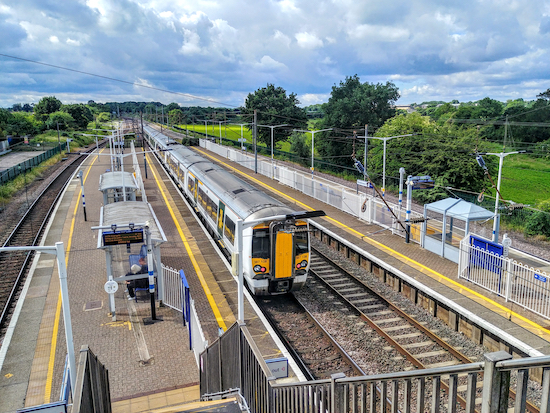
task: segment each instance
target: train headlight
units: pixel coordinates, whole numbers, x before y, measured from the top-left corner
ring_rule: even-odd
[[[253,268],[254,271],[257,272],[261,272],[261,266],[259,265],[255,265]]]
[[[299,263],[298,263],[296,267],[299,269],[300,268],[305,268],[307,265],[308,264],[306,260],[304,260]]]

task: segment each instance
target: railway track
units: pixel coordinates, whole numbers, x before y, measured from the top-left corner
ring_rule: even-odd
[[[319,250],[312,248],[311,268],[310,273],[325,288],[333,294],[371,328],[377,332],[392,348],[400,353],[413,368],[420,369],[442,367],[460,364],[468,364],[474,361],[449,344],[419,321],[406,313],[384,297],[371,289],[365,282],[343,268]],[[475,406],[475,411],[481,411],[481,390],[484,385],[480,374],[476,379],[476,392],[466,394],[468,376],[464,375],[450,385],[457,386],[458,393],[457,402],[463,410],[468,406]],[[441,392],[444,396],[448,394],[449,384],[448,380],[443,380],[430,390]],[[533,413],[540,411],[536,406],[528,401],[526,410]],[[511,399],[515,399],[515,393],[511,390]],[[443,396],[441,400],[442,405],[447,402]]]
[[[46,224],[59,198],[70,178],[83,161],[87,155],[71,155],[72,159],[67,164],[50,183],[36,198],[24,213],[6,238],[2,246],[30,246],[39,244]],[[0,277],[0,342],[2,341],[12,313],[27,275],[30,264],[35,252],[16,251],[0,253],[0,268],[2,268],[2,277]]]
[[[337,373],[343,373],[348,377],[365,375],[363,371],[321,325],[303,306],[292,294],[277,296],[256,298],[257,303],[268,320],[293,357],[308,380],[326,379]]]

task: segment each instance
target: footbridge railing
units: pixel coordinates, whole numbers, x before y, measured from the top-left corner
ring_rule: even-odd
[[[342,374],[334,374],[331,379],[290,383],[277,383],[251,337],[245,325],[236,323],[200,355],[200,390],[203,395],[238,389],[246,400],[252,413],[320,413],[399,412],[454,412],[458,411],[487,413],[492,412],[507,412],[510,406],[519,412],[538,410],[542,413],[550,413],[550,356],[516,359],[504,351],[486,354],[482,362],[420,370],[356,377],[346,377]],[[529,407],[527,391],[529,375],[534,369],[542,371],[542,383]],[[512,381],[516,397],[512,400],[509,390]],[[448,385],[449,391],[442,392],[442,382]]]

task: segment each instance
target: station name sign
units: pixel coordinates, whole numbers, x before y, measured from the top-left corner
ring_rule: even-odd
[[[409,182],[412,182],[412,188],[413,190],[422,189],[433,189],[434,186],[434,182],[431,176],[413,176],[408,178]]]
[[[105,246],[125,244],[138,243],[144,243],[144,238],[143,229],[137,229],[139,230],[134,230],[111,232],[103,232],[103,245]]]

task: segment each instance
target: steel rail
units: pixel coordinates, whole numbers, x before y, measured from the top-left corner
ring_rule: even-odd
[[[321,252],[312,246],[311,248],[316,254],[326,261],[336,269],[362,286],[371,294],[381,301],[400,316],[435,342],[461,362],[466,364],[475,363],[475,362],[454,348],[410,316],[390,302],[384,297],[374,291],[361,280],[347,271]],[[339,292],[314,271],[310,268],[310,272],[314,275],[352,308],[359,313],[361,318],[366,322],[395,348],[401,354],[414,365],[421,369],[426,369],[423,363],[417,359],[404,348],[400,345],[379,326]],[[526,401],[526,409],[531,413],[539,413],[540,410],[530,401]],[[463,408],[466,406],[466,401],[462,396],[457,395],[458,401]],[[510,389],[510,397],[515,400],[516,394],[514,390]],[[448,391],[447,383],[441,382],[441,385]]]
[[[39,205],[43,198],[51,189],[53,185],[58,184],[59,180],[71,167],[76,170],[75,165],[77,166],[89,155],[80,155],[73,160],[64,168],[60,171],[58,175],[36,198],[23,215],[2,246],[5,247],[9,246],[35,210]],[[2,328],[6,322],[11,308],[14,302],[21,285],[21,283],[30,261],[35,253],[31,251],[27,253],[20,270],[14,282],[0,316],[0,328]],[[48,209],[38,229],[33,236],[32,246],[36,245],[39,240],[48,221],[62,193],[69,182],[69,176],[63,184],[55,198]],[[91,153],[96,148],[86,151]],[[106,145],[104,141],[100,146]]]

